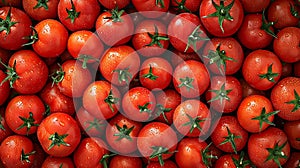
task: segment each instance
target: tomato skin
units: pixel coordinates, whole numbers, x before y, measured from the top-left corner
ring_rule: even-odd
[[[279,37],[274,40],[273,45],[274,51],[283,62],[292,63],[296,63],[294,62],[300,61],[300,49],[299,45],[300,41],[300,28],[296,27],[286,27],[279,31],[277,35]]]
[[[16,22],[17,23],[10,27],[9,31],[8,33],[5,29],[1,31],[0,32],[0,47],[4,49],[11,50],[17,50],[21,49],[22,45],[29,41],[28,40],[23,38],[31,35],[31,30],[30,26],[32,25],[32,21],[31,21],[29,16],[23,11],[17,8],[13,7],[11,7],[11,17],[10,21],[12,22]],[[4,20],[6,20],[10,7],[1,7],[0,10],[0,18]],[[5,25],[2,26],[6,27]]]
[[[9,136],[14,134],[12,130],[11,130],[7,124],[6,120],[5,119],[5,109],[1,107],[0,110],[0,144],[1,144],[3,140]]]
[[[242,86],[242,95],[243,95],[242,97],[243,99],[251,95],[266,95],[265,92],[266,91],[258,90],[252,87],[242,78],[239,79],[239,80]]]
[[[32,154],[28,156],[29,163],[24,160],[20,159],[22,155],[22,150],[23,150],[25,154],[29,154],[29,153],[34,151],[34,147],[32,141],[28,137],[20,135],[12,135],[8,137],[3,141],[2,142],[0,148],[0,159],[5,167],[11,167],[30,168],[33,164],[33,162],[36,156],[35,154]]]
[[[0,106],[4,104],[8,98],[10,94],[10,89],[9,82],[8,81],[4,82],[1,86],[0,84],[0,96],[1,94],[0,101]],[[3,81],[7,76],[1,69],[0,72],[0,81]]]
[[[188,60],[192,60],[201,61],[200,57],[197,53],[193,52],[192,53],[182,52],[179,51],[174,49],[174,50],[171,51],[173,52],[170,57],[171,60],[170,60],[173,67],[177,67],[176,66],[184,61]]]
[[[300,120],[295,120],[297,121],[289,121],[285,122],[284,127],[284,131],[286,134],[288,138],[289,142],[292,148],[293,147],[295,149],[300,150],[300,141],[296,139],[299,138],[300,138],[299,132],[300,128]]]
[[[74,164],[71,158],[69,157],[56,157],[48,156],[44,161],[41,168],[47,168],[60,167],[61,165],[61,168],[74,168]]]
[[[85,30],[92,29],[97,18],[100,12],[100,6],[97,0],[88,0],[84,1],[78,0],[72,0],[74,5],[75,9],[76,12],[80,12],[77,18],[76,16],[73,22],[71,21],[73,20],[68,18],[69,16],[66,9],[70,10],[72,9],[72,5],[70,0],[60,0],[58,6],[58,17],[61,23],[69,30],[73,32],[79,30]]]
[[[189,12],[193,13],[197,12],[199,10],[200,4],[202,0],[195,1],[191,0],[188,0],[184,1],[183,6],[186,8],[186,9],[183,9],[182,9],[180,5],[178,5],[178,3],[182,3],[183,0],[171,0],[171,7],[175,9],[176,11],[182,13],[187,12],[190,11]],[[187,11],[187,9],[186,11],[187,8],[189,10]]]
[[[293,68],[294,76],[296,77],[300,77],[300,61],[297,62],[293,64]]]
[[[166,160],[165,162],[164,160],[164,164],[162,167],[159,162],[151,162],[145,167],[148,168],[177,168],[177,166],[174,162],[170,160]]]
[[[163,5],[160,3],[158,3],[156,4],[157,1],[155,0],[131,0],[131,2],[138,12],[139,12],[144,16],[148,18],[156,18],[160,17],[165,14],[168,10],[170,5],[170,0],[162,0],[162,1],[164,5]]]
[[[47,7],[47,10],[46,8],[42,6],[37,8],[36,7],[38,4],[38,0],[33,0],[35,1],[29,0],[22,0],[22,6],[25,12],[33,19],[37,21],[40,21],[46,19],[53,19],[57,18],[57,9],[59,1],[60,0],[53,0],[46,2],[45,3]]]
[[[122,9],[125,8],[128,4],[129,6],[130,0],[113,0],[115,1],[107,0],[98,0],[100,4],[104,6],[105,8],[110,9],[114,9],[116,7],[120,8],[118,9]]]
[[[133,157],[121,155],[117,155],[112,157],[109,164],[109,168],[138,168],[142,167],[142,162],[141,158],[137,157]]]
[[[64,52],[67,47],[68,33],[67,29],[58,21],[53,19],[45,19],[36,24],[34,28],[37,32],[38,36],[38,39],[32,46],[34,50],[39,56],[47,58],[52,57],[57,57]]]
[[[263,25],[262,14],[257,13],[255,14],[247,14],[244,18],[243,22],[239,30],[237,35],[239,40],[243,45],[249,49],[253,50],[258,49],[265,48],[270,45],[273,39],[274,38],[265,31],[266,30],[261,29],[262,25]],[[270,29],[273,33],[274,29],[271,25]]]
[[[278,165],[272,160],[266,161],[267,158],[269,154],[267,148],[274,148],[274,147],[277,142],[279,146],[283,145],[287,140],[287,136],[286,135],[281,129],[274,127],[269,127],[264,131],[259,133],[253,134],[251,134],[248,140],[248,152],[249,158],[255,166],[259,168],[268,167],[278,167]],[[290,146],[288,142],[283,148],[282,151],[287,158],[289,157],[290,153]],[[282,165],[288,160],[283,158],[278,159],[281,165]]]
[[[251,0],[253,1],[245,0],[240,0],[244,8],[245,12],[252,13],[261,12],[268,7],[271,1],[272,0]]]
[[[267,50],[257,49],[259,50],[252,51],[245,59],[242,68],[242,73],[245,80],[251,86],[259,90],[267,90],[274,86],[277,83],[281,76],[282,72],[282,65],[278,57],[272,52]],[[264,78],[261,78],[260,75],[263,75],[268,73],[268,69],[272,64],[272,72],[273,74],[277,74],[277,76],[273,77],[270,78],[273,80],[269,80],[268,77]]]
[[[4,1],[0,1],[0,6],[10,6],[20,8],[22,5],[22,0],[6,0]]]
[[[235,0],[233,5],[229,12],[233,19],[233,21],[230,21],[225,19],[223,22],[223,27],[224,31],[223,33],[221,29],[218,21],[218,17],[205,17],[203,16],[208,16],[213,13],[217,11],[216,10],[212,3],[212,0],[203,0],[202,1],[200,5],[199,15],[202,23],[207,31],[211,34],[218,37],[225,37],[230,36],[237,32],[242,23],[244,17],[244,13],[242,4],[239,0]],[[227,6],[233,1],[231,0],[227,1],[224,1],[224,6]],[[213,0],[217,5],[220,5],[220,0]]]
[[[65,157],[70,155],[76,148],[80,142],[81,137],[80,128],[77,123],[75,119],[74,119],[69,115],[65,113],[61,113],[57,112],[58,113],[53,113],[51,114],[42,121],[37,130],[37,137],[44,151],[48,154],[52,156],[59,157]],[[49,139],[51,135],[55,134],[56,133],[60,136],[64,135],[68,135],[62,140],[67,144],[70,144],[66,146],[62,144],[59,145],[61,146],[55,145],[49,149],[50,145],[51,145],[52,141]]]
[[[290,121],[295,120],[299,120],[300,118],[300,112],[299,114],[300,109],[297,110],[293,112],[291,111],[294,109],[295,105],[286,103],[295,100],[294,89],[299,95],[300,91],[300,78],[294,77],[287,77],[281,80],[272,88],[270,98],[275,110],[280,110],[279,114],[277,115],[283,119]]]
[[[6,65],[7,65],[9,59],[13,53],[12,51],[8,50],[7,50],[0,48],[0,58],[2,63]],[[0,70],[4,70],[6,69],[4,65],[0,64]]]
[[[295,168],[299,167],[300,162],[299,160],[300,156],[300,152],[292,152],[288,160],[284,165],[284,168]]]

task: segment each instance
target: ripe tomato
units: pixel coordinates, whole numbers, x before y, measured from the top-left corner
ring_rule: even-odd
[[[185,52],[190,53],[198,51],[203,45],[206,40],[208,40],[207,36],[202,25],[198,16],[194,14],[190,13],[183,13],[176,15],[170,22],[168,26],[168,36],[170,40],[170,42],[175,49],[181,52]]]
[[[274,51],[283,62],[292,63],[296,63],[294,62],[300,61],[300,49],[299,45],[300,41],[300,28],[294,27],[286,27],[288,28],[283,28],[277,35],[278,38],[275,39],[273,43],[273,45]]]
[[[0,48],[0,61],[3,62],[1,63],[0,64],[0,70],[5,70],[5,66],[3,65],[2,65],[2,63],[4,64],[6,65],[8,63],[9,59],[13,53],[12,51],[8,50],[7,50]]]
[[[290,155],[290,146],[288,142],[286,134],[280,129],[275,127],[270,127],[268,128],[262,132],[254,134],[251,134],[248,140],[248,152],[249,158],[254,165],[259,168],[274,167],[280,167],[286,162]]]
[[[11,50],[16,50],[21,49],[22,45],[29,41],[25,38],[24,37],[30,36],[31,32],[31,30],[30,26],[32,25],[32,20],[31,22],[30,18],[24,11],[14,7],[1,7],[0,10],[0,18],[1,22],[0,24],[1,28],[0,33],[0,47],[4,49]]]
[[[282,65],[278,57],[272,52],[267,50],[263,50],[259,49],[259,50],[252,51],[245,59],[242,68],[242,73],[245,80],[249,85],[259,90],[267,90],[274,86],[277,83],[281,76],[282,70]]]
[[[5,119],[5,109],[1,107],[0,110],[0,145],[2,141],[9,136],[13,134],[14,134],[12,130],[9,128]]]
[[[239,107],[237,111],[237,118],[240,124],[243,128],[249,132],[254,133],[260,132],[266,129],[271,125],[276,125],[273,123],[274,117],[279,111],[274,111],[272,105],[271,101],[266,97],[261,95],[251,95],[245,98],[244,98]]]
[[[251,95],[266,95],[265,92],[266,91],[258,90],[252,87],[242,78],[239,79],[239,80],[242,86],[242,98],[245,98]]]
[[[80,129],[75,119],[69,115],[65,113],[61,113],[57,112],[58,113],[53,113],[51,114],[42,121],[37,130],[37,137],[44,151],[48,154],[52,156],[59,157],[65,157],[70,155],[77,147],[80,142],[81,136]]]
[[[195,52],[189,53],[185,52],[181,52],[177,50],[172,50],[172,53],[170,57],[171,65],[174,67],[176,67],[178,64],[184,62],[182,61],[191,60],[201,61],[200,56],[196,53]]]
[[[2,0],[4,1],[1,0],[0,2],[0,6],[11,6],[19,8],[22,6],[22,0]]]
[[[300,120],[295,120],[297,121],[289,121],[285,122],[284,127],[284,131],[286,134],[288,138],[288,140],[292,148],[293,147],[295,149],[300,150],[300,137],[299,133],[300,127]]]
[[[164,164],[164,160],[165,160],[171,157],[174,153],[177,147],[177,136],[175,132],[171,127],[166,124],[159,122],[151,122],[147,124],[140,130],[137,140],[137,145],[138,149],[142,156],[148,159],[148,161],[159,161],[160,165],[163,166]]]
[[[146,57],[157,56],[159,56],[165,52],[169,45],[169,39],[166,34],[166,26],[161,21],[153,20],[144,20],[139,23],[135,29],[135,32],[131,40],[134,47],[140,54]]]
[[[216,125],[211,135],[212,142],[220,149],[225,152],[233,152],[237,154],[238,151],[240,151],[246,146],[248,137],[248,132],[241,127],[236,117],[232,116],[222,116]]]
[[[210,82],[210,79],[209,74],[204,64],[198,61],[192,60],[188,60],[184,62],[183,62],[176,66],[176,67],[173,73],[173,83],[176,90],[183,96],[187,98],[195,98],[199,96],[205,92],[209,86]]]
[[[240,168],[238,167],[245,168],[251,168],[250,161],[244,157],[244,154],[242,150],[241,154],[227,154],[223,155],[216,161],[215,166],[217,168]]]
[[[48,156],[44,161],[41,167],[42,168],[51,168],[55,167],[64,168],[73,168],[75,167],[73,162],[71,158],[69,157],[56,157]]]
[[[300,96],[299,98],[300,90],[300,78],[292,77],[286,77],[280,81],[275,85],[271,91],[271,95],[270,98],[275,110],[279,110],[278,116],[286,120],[299,120],[300,118]]]
[[[245,12],[250,13],[254,13],[261,12],[269,6],[271,0],[251,0],[253,1],[245,0],[240,0],[244,8]]]
[[[230,0],[226,1],[220,0],[203,0],[201,3],[199,13],[201,21],[208,32],[213,35],[219,37],[225,37],[230,36],[237,32],[242,23],[244,17],[244,13],[242,3],[238,0]]]
[[[177,166],[174,162],[170,160],[166,160],[165,162],[164,160],[164,164],[162,167],[159,162],[151,162],[147,164],[146,168],[177,168]]]
[[[4,104],[10,95],[10,89],[9,82],[7,81],[5,81],[5,79],[7,76],[1,69],[0,71],[0,81],[4,81],[4,82],[0,84],[0,96],[1,94],[0,101],[0,106]]]
[[[112,157],[109,164],[109,168],[138,168],[142,167],[142,162],[141,158],[137,157],[133,157],[121,155],[116,155]]]
[[[126,7],[128,4],[129,6],[130,0],[113,0],[115,1],[107,0],[98,0],[102,6],[103,5],[105,8],[109,9],[113,9],[117,7],[119,8],[117,9],[122,9]]]
[[[100,14],[97,19],[95,23],[96,32],[100,38],[105,44],[109,46],[113,46],[122,45],[128,42],[131,38],[131,37],[134,33],[134,24],[131,18],[127,13],[122,10],[119,11],[118,8],[115,8],[110,11],[106,11]]]
[[[0,159],[5,167],[13,167],[30,168],[33,164],[33,162],[36,156],[35,151],[32,140],[25,136],[17,135],[12,135],[8,137],[1,143],[0,150]]]
[[[57,18],[57,9],[59,1],[59,0],[44,1],[38,0],[22,0],[22,6],[25,12],[33,19],[37,21],[39,21],[47,19],[53,19]]]
[[[300,159],[299,161],[300,156],[300,152],[292,152],[290,155],[289,159],[288,160],[284,165],[284,168],[293,168],[291,167],[295,168],[299,167],[300,163]]]
[[[139,12],[144,16],[148,18],[156,18],[160,17],[165,14],[168,10],[170,5],[170,0],[133,0],[131,1],[134,6],[138,12]]]
[[[97,0],[87,0],[83,1],[79,0],[60,0],[59,2],[57,12],[58,10],[58,17],[60,21],[64,26],[71,31],[83,30],[87,30],[93,28],[96,20],[100,12],[100,6]]]
[[[296,77],[300,77],[300,61],[297,62],[293,64],[293,68],[294,76]]]
[[[200,4],[202,0],[195,1],[193,0],[171,0],[171,7],[175,9],[176,11],[181,13],[188,12],[194,13],[198,11],[200,6]]]

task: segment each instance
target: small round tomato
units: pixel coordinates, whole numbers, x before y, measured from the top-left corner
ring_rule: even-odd
[[[7,76],[1,69],[0,72],[0,81],[4,81],[0,83],[0,95],[1,93],[0,102],[0,106],[4,104],[10,95],[10,89],[9,82],[7,81],[5,81],[5,79]]]
[[[0,145],[2,141],[9,136],[14,134],[14,133],[9,127],[7,124],[6,120],[5,119],[5,108],[0,108]]]
[[[134,6],[138,12],[139,12],[144,16],[150,18],[156,18],[160,17],[165,14],[168,10],[170,5],[170,0],[131,0],[131,2]]]
[[[196,0],[171,0],[171,7],[175,9],[178,12],[184,13],[185,12],[189,12],[194,13],[198,11],[200,6],[200,4],[202,0],[194,1]]]
[[[128,4],[129,6],[130,0],[113,0],[115,1],[107,0],[98,0],[102,6],[103,5],[105,8],[109,9],[113,9],[117,7],[119,8],[117,9],[122,9],[126,7]]]
[[[48,156],[44,161],[41,167],[42,168],[51,168],[55,167],[64,168],[73,168],[75,167],[73,162],[71,158],[69,157],[56,157]]]
[[[262,11],[268,7],[271,1],[272,0],[251,0],[253,1],[245,0],[240,0],[244,8],[245,12],[252,13],[262,12]]]
[[[81,137],[80,128],[77,123],[75,119],[71,116],[65,113],[61,113],[57,112],[58,113],[53,113],[51,114],[42,121],[37,130],[37,137],[44,151],[48,154],[52,156],[59,157],[65,157],[70,155],[77,147],[80,142]]]
[[[165,160],[163,166],[158,162],[151,162],[147,164],[146,168],[178,168],[177,166],[173,161],[169,160]]]
[[[217,168],[240,168],[238,167],[247,168],[251,168],[250,161],[245,158],[243,152],[240,153],[242,154],[226,154],[221,156],[216,162],[214,166]]]
[[[133,157],[121,155],[117,155],[112,157],[109,163],[109,168],[139,168],[143,166],[142,163],[142,162],[141,158],[137,157]]]
[[[33,19],[37,21],[39,21],[47,19],[53,19],[57,18],[57,11],[59,0],[53,0],[49,1],[41,0],[22,0],[22,6],[25,12]]]

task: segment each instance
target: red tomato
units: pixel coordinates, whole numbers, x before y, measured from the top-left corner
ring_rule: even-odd
[[[242,88],[242,96],[243,94],[242,98],[245,98],[251,95],[266,95],[265,92],[266,91],[258,90],[252,87],[242,78],[239,79],[239,80],[241,84]]]
[[[177,50],[173,50],[171,55],[170,58],[171,63],[173,67],[177,67],[176,66],[184,61],[188,60],[192,60],[201,61],[200,56],[196,53],[195,52],[189,53],[185,52],[181,52]]]
[[[245,158],[244,159],[244,154],[242,151],[242,154],[227,154],[223,155],[216,161],[215,166],[217,168],[240,168],[238,167],[247,168],[251,168],[249,161],[250,163],[250,161]]]
[[[209,86],[210,82],[210,79],[209,74],[204,64],[198,61],[192,60],[187,60],[187,61],[180,63],[175,69],[173,73],[173,83],[176,90],[183,96],[187,98],[195,98],[199,96],[205,92]]]
[[[286,77],[280,81],[275,85],[271,91],[271,95],[270,98],[275,110],[279,110],[278,116],[286,120],[299,120],[300,118],[300,95],[300,78],[292,77]]]
[[[30,36],[31,32],[32,20],[31,22],[30,18],[24,11],[14,7],[1,7],[0,10],[0,16],[1,22],[0,27],[1,25],[0,36],[0,47],[4,49],[11,50],[17,50],[21,48],[27,41],[28,43],[28,39],[24,38]]]
[[[100,12],[100,6],[97,0],[87,0],[83,1],[79,0],[60,0],[58,6],[58,17],[60,21],[64,26],[71,31],[83,30],[87,30],[93,28],[96,20]]]
[[[0,61],[4,64],[6,65],[8,63],[9,59],[13,53],[12,51],[8,50],[7,50],[0,48]],[[0,70],[5,70],[5,66],[0,63]]]
[[[245,12],[254,13],[261,12],[269,6],[271,0],[250,0],[252,1],[246,0],[240,0],[244,8]]]
[[[269,127],[264,131],[259,133],[253,134],[250,135],[248,142],[248,152],[249,158],[254,165],[259,168],[276,167],[280,167],[286,162],[290,155],[290,146],[288,142],[286,134],[280,129],[278,128],[273,127]]]
[[[77,147],[80,142],[81,136],[80,129],[76,121],[69,115],[65,113],[61,113],[57,112],[58,113],[53,113],[51,114],[42,121],[37,130],[37,137],[44,151],[48,154],[55,157],[65,157],[70,155]]]
[[[242,73],[245,80],[249,85],[259,90],[267,90],[274,86],[277,83],[281,76],[282,72],[282,65],[278,57],[272,52],[267,50],[263,50],[259,49],[259,50],[252,51],[245,59],[242,68]]]
[[[142,167],[142,162],[141,158],[137,157],[132,157],[121,155],[117,155],[112,157],[109,164],[109,168],[138,168]]]
[[[188,12],[194,13],[197,12],[199,10],[200,4],[202,0],[196,0],[198,1],[190,0],[171,0],[171,7],[175,9],[178,12],[183,12],[181,13]]]
[[[57,11],[59,0],[44,1],[38,0],[22,0],[22,6],[25,12],[33,19],[37,21],[39,21],[47,19],[53,19],[57,18]]]
[[[0,83],[0,96],[1,94],[0,101],[0,106],[4,104],[10,95],[10,89],[9,82],[7,81],[5,81],[5,79],[7,76],[1,69],[0,72],[0,81],[4,81]]]
[[[28,137],[19,135],[13,135],[8,137],[1,143],[0,150],[0,159],[5,167],[11,167],[30,168],[33,164],[33,162],[36,156],[34,147],[32,141]]]
[[[122,9],[126,7],[128,4],[129,6],[130,0],[113,0],[115,1],[107,0],[98,0],[102,6],[103,5],[105,8],[109,9],[113,9],[117,7],[119,8],[117,9]]]
[[[284,131],[286,134],[288,138],[289,142],[292,148],[293,147],[295,149],[300,150],[300,134],[299,136],[300,128],[300,120],[296,120],[298,121],[289,121],[285,122],[284,127]]]
[[[299,161],[300,156],[300,152],[292,152],[290,155],[289,159],[288,160],[284,165],[284,168],[295,168],[299,167],[300,163],[300,159]]]
[[[131,1],[134,6],[138,12],[139,12],[144,16],[148,18],[156,18],[160,17],[165,14],[168,10],[170,5],[170,0],[133,0]]]
[[[75,167],[73,162],[71,158],[69,157],[56,157],[48,156],[44,161],[41,168],[52,168],[56,167],[63,168],[73,168]]]
[[[300,77],[300,61],[297,62],[293,64],[293,68],[294,76],[296,77]]]
[[[0,108],[0,145],[2,141],[9,136],[13,134],[13,132],[9,127],[7,124],[7,123],[5,119],[5,110],[4,108]]]
[[[162,167],[159,162],[151,162],[147,164],[146,168],[177,168],[177,166],[174,162],[170,160],[166,160],[165,162],[164,160],[164,164]]]
[[[242,3],[238,0],[230,0],[226,1],[220,0],[203,0],[201,3],[199,12],[200,18],[204,26],[209,33],[215,36],[220,37],[225,37],[230,36],[237,32],[242,23],[244,17],[244,13]]]
[[[22,5],[22,0],[2,0],[4,1],[1,0],[0,2],[0,6],[8,6],[19,7],[19,9]]]

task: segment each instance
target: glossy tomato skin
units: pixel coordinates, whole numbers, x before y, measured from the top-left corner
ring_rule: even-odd
[[[23,11],[17,8],[13,7],[1,7],[0,10],[0,17],[3,21],[8,19],[7,18],[8,13],[9,15],[9,11],[11,12],[9,16],[10,17],[9,22],[14,22],[13,26],[9,27],[5,24],[2,26],[7,29],[5,29],[0,31],[0,47],[4,49],[11,50],[16,50],[21,49],[22,45],[29,41],[28,40],[23,38],[31,35],[31,30],[30,26],[32,26],[32,21],[31,21],[29,16]]]
[[[48,58],[51,57],[57,57],[64,52],[67,47],[68,33],[67,29],[65,28],[63,24],[56,20],[52,19],[45,19],[36,24],[34,28],[36,30],[38,37],[38,39],[32,46],[35,52],[42,57]]]
[[[100,4],[104,6],[105,8],[109,9],[113,9],[117,7],[120,9],[122,9],[126,7],[128,4],[129,6],[130,0],[113,0],[115,1],[107,0],[98,0]]]
[[[9,82],[8,81],[4,82],[1,86],[0,84],[0,95],[1,93],[0,102],[0,106],[4,104],[8,98],[10,94],[10,89]],[[7,76],[1,69],[0,72],[0,81],[3,81]]]
[[[170,4],[170,0],[163,0],[157,3],[157,1],[155,0],[132,0],[131,2],[137,10],[139,12],[144,16],[148,18],[157,18],[163,15],[168,11]]]
[[[232,21],[224,19],[223,24],[222,26],[224,31],[220,28],[219,20],[218,17],[207,17],[210,15],[216,12],[216,8],[213,5],[212,0],[202,0],[200,7],[199,13],[201,21],[204,26],[209,33],[215,36],[220,37],[225,37],[230,36],[237,32],[242,23],[244,16],[244,12],[242,4],[239,0],[235,0],[233,5],[229,12],[230,16],[234,19]],[[233,2],[232,0],[228,0],[230,1],[224,1],[224,6],[228,6],[229,4]],[[213,0],[219,7],[220,4],[220,0]]]
[[[251,86],[242,78],[239,79],[239,80],[241,84],[242,88],[242,98],[245,98],[251,95],[266,95],[265,91],[259,90],[256,89]]]
[[[6,1],[1,1],[0,4],[1,8],[3,6],[10,6],[20,8],[22,5],[22,0],[4,0]]]
[[[43,2],[39,2],[38,0],[30,1],[32,0],[22,0],[22,5],[25,12],[33,19],[37,21],[40,21],[46,19],[53,19],[57,18],[57,9],[59,1],[60,0],[55,0]]]
[[[270,45],[273,39],[273,37],[264,30],[262,28],[263,22],[264,24],[263,18],[262,20],[263,15],[259,13],[255,13],[257,14],[249,14],[245,15],[243,22],[237,34],[238,36],[239,41],[247,48],[252,50],[265,48]],[[269,29],[273,32],[274,32],[274,28],[271,26]]]
[[[251,134],[248,140],[248,152],[249,158],[254,165],[259,168],[268,167],[278,167],[278,166],[274,161],[273,159],[266,161],[266,160],[270,153],[269,153],[267,149],[270,148],[274,148],[275,145],[281,146],[284,145],[281,151],[283,155],[287,157],[287,158],[278,158],[278,160],[282,166],[285,163],[290,154],[290,147],[289,143],[284,144],[287,142],[287,137],[285,133],[280,129],[275,127],[270,127],[261,133]]]
[[[187,98],[195,98],[203,94],[207,89],[209,87],[210,81],[209,73],[204,64],[198,61],[192,60],[188,60],[184,62],[183,62],[176,66],[176,67],[173,72],[173,83],[176,90],[183,96]]]
[[[284,168],[294,168],[299,167],[300,162],[299,160],[300,156],[300,152],[292,152],[288,160],[284,165]]]
[[[30,152],[34,152],[34,146],[32,140],[25,136],[19,135],[12,135],[8,137],[1,143],[0,150],[0,158],[5,167],[15,167],[30,168],[33,164],[33,162],[36,156],[35,154]],[[25,158],[22,158],[22,152],[23,150],[24,154],[28,154],[28,161],[25,160]]]
[[[243,168],[251,168],[250,164],[247,164],[244,162],[248,161],[250,161],[245,158],[241,158],[241,157],[245,157],[240,155],[242,154],[225,154],[221,156],[216,162],[214,166],[217,168],[235,168],[239,166],[242,166],[243,164]],[[234,158],[237,162],[238,160],[238,163],[235,163]],[[241,159],[243,160],[240,160]]]
[[[199,10],[200,4],[202,0],[197,1],[189,0],[171,0],[171,8],[174,8],[176,11],[181,13],[188,12],[194,13],[198,11]]]
[[[143,166],[141,158],[137,157],[126,156],[122,155],[117,155],[112,157],[109,164],[109,168],[121,168],[119,167],[126,168],[138,168]]]
[[[182,61],[191,60],[201,61],[200,57],[197,53],[193,52],[192,53],[182,52],[179,51],[174,49],[175,50],[171,50],[172,52],[171,56],[170,57],[170,61],[173,67],[176,67],[178,64],[184,62]]]
[[[286,120],[299,120],[300,118],[300,112],[299,114],[300,109],[296,107],[299,106],[299,102],[295,102],[295,104],[291,103],[287,103],[297,99],[296,98],[295,91],[299,96],[300,90],[300,78],[294,77],[286,77],[281,80],[275,85],[271,91],[271,93],[270,98],[275,110],[281,110],[278,114],[278,116]]]
[[[159,162],[151,162],[147,164],[146,168],[176,168],[178,167],[174,162],[170,160],[166,160],[165,162],[164,160],[164,164],[162,167]]]
[[[300,49],[299,45],[300,41],[300,28],[298,27],[287,27],[278,32],[277,37],[274,41],[273,44],[274,51],[283,62],[292,63],[296,63],[294,62],[300,61]]]
[[[75,9],[72,8],[72,5],[71,0],[60,0],[58,6],[58,17],[60,21],[67,29],[71,31],[84,30],[93,28],[95,22],[100,12],[100,6],[97,0],[88,0],[84,1],[76,0],[72,0]],[[67,11],[72,9],[77,13],[78,11],[78,16],[70,16]],[[74,19],[71,18],[75,17],[74,18]]]
[[[9,136],[14,134],[12,130],[11,130],[7,124],[6,120],[5,119],[5,110],[4,108],[0,108],[0,145],[2,141]]]
[[[56,157],[48,156],[44,161],[41,167],[42,168],[47,168],[60,167],[61,165],[61,168],[73,168],[75,167],[73,162],[71,158],[69,157]]]
[[[255,0],[251,1],[247,0],[240,0],[244,8],[245,12],[252,13],[261,12],[268,7],[271,1],[272,0]]]
[[[58,113],[53,113],[51,114],[42,121],[37,130],[37,137],[44,151],[48,154],[52,156],[59,157],[65,157],[70,155],[77,147],[80,142],[81,137],[80,128],[77,123],[75,119],[71,116],[65,113],[61,113],[57,112]],[[63,143],[57,143],[54,139],[54,143],[51,139],[51,137],[55,137],[55,138],[59,137],[62,139]]]
[[[245,60],[242,67],[242,73],[245,80],[251,86],[259,90],[267,90],[274,86],[277,83],[281,76],[282,72],[282,65],[278,56],[273,53],[273,52],[266,50],[259,49],[259,50],[252,51],[245,59]]]
[[[284,131],[286,134],[288,138],[289,142],[292,148],[293,147],[295,149],[300,150],[300,142],[299,138],[300,138],[299,132],[300,128],[300,120],[295,120],[297,121],[289,121],[285,122],[284,127]]]
[[[300,77],[300,61],[299,61],[293,64],[293,73],[295,76],[296,77]]]

